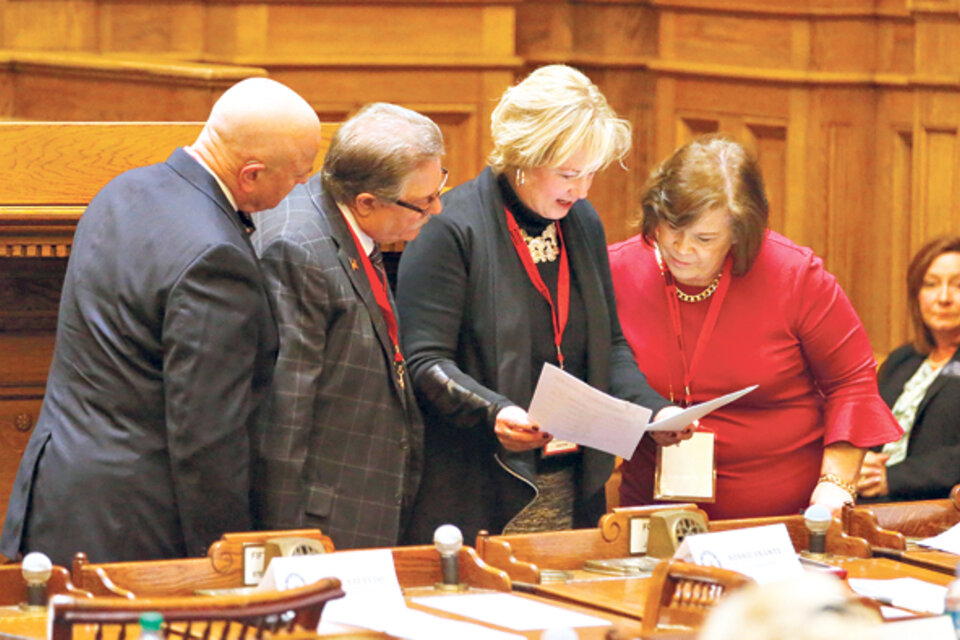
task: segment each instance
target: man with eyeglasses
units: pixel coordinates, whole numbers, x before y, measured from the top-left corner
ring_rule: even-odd
[[[296,189],[274,210],[264,216],[253,239],[280,324],[280,350],[271,391],[260,415],[261,438],[254,478],[254,513],[257,526],[264,529],[319,527],[341,548],[392,546],[399,542],[419,484],[422,466],[423,427],[402,354],[393,297],[382,266],[381,244],[412,240],[431,216],[441,213],[440,195],[448,175],[440,163],[444,152],[441,130],[429,118],[397,105],[377,103],[366,106],[341,126],[332,139],[322,170]]]

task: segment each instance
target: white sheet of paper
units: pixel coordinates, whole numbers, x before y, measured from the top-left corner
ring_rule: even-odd
[[[738,399],[757,388],[757,384],[739,390],[687,408],[683,412],[668,418],[648,424],[646,428],[647,431],[678,431],[682,429],[693,421],[703,417],[715,410]]]
[[[931,548],[951,553],[960,555],[960,523],[936,536],[918,541],[918,544]]]
[[[463,594],[455,597],[443,596],[430,596],[413,598],[414,602],[428,607],[474,619],[487,623],[519,631],[528,631],[553,628],[572,628],[610,626],[609,621],[506,593]]]
[[[396,574],[392,552],[388,549],[375,549],[314,555],[273,558],[258,589],[291,588],[331,576],[340,578],[345,597],[327,603],[323,609],[322,622],[345,624],[387,633],[394,637],[422,640],[448,640],[453,637],[462,640],[520,640],[522,636],[501,632],[465,622],[450,620],[407,608]]]
[[[946,587],[929,583],[913,578],[879,579],[848,578],[848,584],[857,593],[897,607],[908,609],[913,611],[940,614],[944,614],[944,602],[946,594]]]
[[[554,366],[546,362],[543,368],[528,411],[530,418],[556,439],[569,441],[617,455],[629,459],[633,455],[651,415],[650,409],[608,395]]]
[[[627,459],[631,458],[645,430],[680,430],[693,421],[755,389],[755,385],[689,408],[673,417],[649,424],[651,413],[649,409],[609,395],[596,389],[549,363],[544,363],[528,412],[531,419],[556,439],[568,441],[614,454]]]
[[[678,559],[702,565],[719,567],[740,572],[761,583],[771,583],[803,572],[785,525],[779,524],[692,535],[686,536],[674,556]]]
[[[870,635],[871,640],[902,640],[908,638],[928,640],[956,640],[956,633],[952,621],[949,616],[938,616],[936,617],[926,617],[888,623],[877,626]]]

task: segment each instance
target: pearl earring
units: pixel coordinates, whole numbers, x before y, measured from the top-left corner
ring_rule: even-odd
[[[522,169],[518,168],[516,171],[516,183],[519,185],[523,185],[525,181],[525,177],[524,173]]]

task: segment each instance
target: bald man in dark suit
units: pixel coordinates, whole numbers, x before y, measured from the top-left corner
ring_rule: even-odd
[[[44,551],[57,564],[69,566],[75,552],[84,551],[94,563],[203,555],[224,532],[251,529],[250,471],[255,413],[269,382],[277,348],[277,325],[249,237],[252,212],[273,207],[310,172],[320,141],[320,124],[311,107],[289,88],[268,79],[249,79],[234,86],[219,99],[195,144],[174,151],[166,162],[129,171],[114,179],[93,199],[78,225],[62,291],[55,350],[40,418],[21,461],[0,541],[0,552],[13,559],[21,552]]]

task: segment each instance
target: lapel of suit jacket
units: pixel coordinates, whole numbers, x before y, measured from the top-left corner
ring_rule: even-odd
[[[389,377],[397,394],[406,409],[407,399],[404,390],[399,387],[393,363],[394,350],[382,312],[374,297],[372,288],[368,280],[347,222],[333,198],[319,189],[319,182],[310,181],[307,186],[314,203],[327,219],[330,227],[332,237],[338,248],[337,257],[355,292],[368,311],[374,330],[388,364]],[[390,303],[396,317],[396,308],[388,285],[387,289]]]
[[[960,366],[960,348],[951,359],[938,374],[928,388],[920,404],[917,409],[917,416],[921,415],[927,406],[933,399],[949,382],[957,380],[956,376],[953,372]]]

